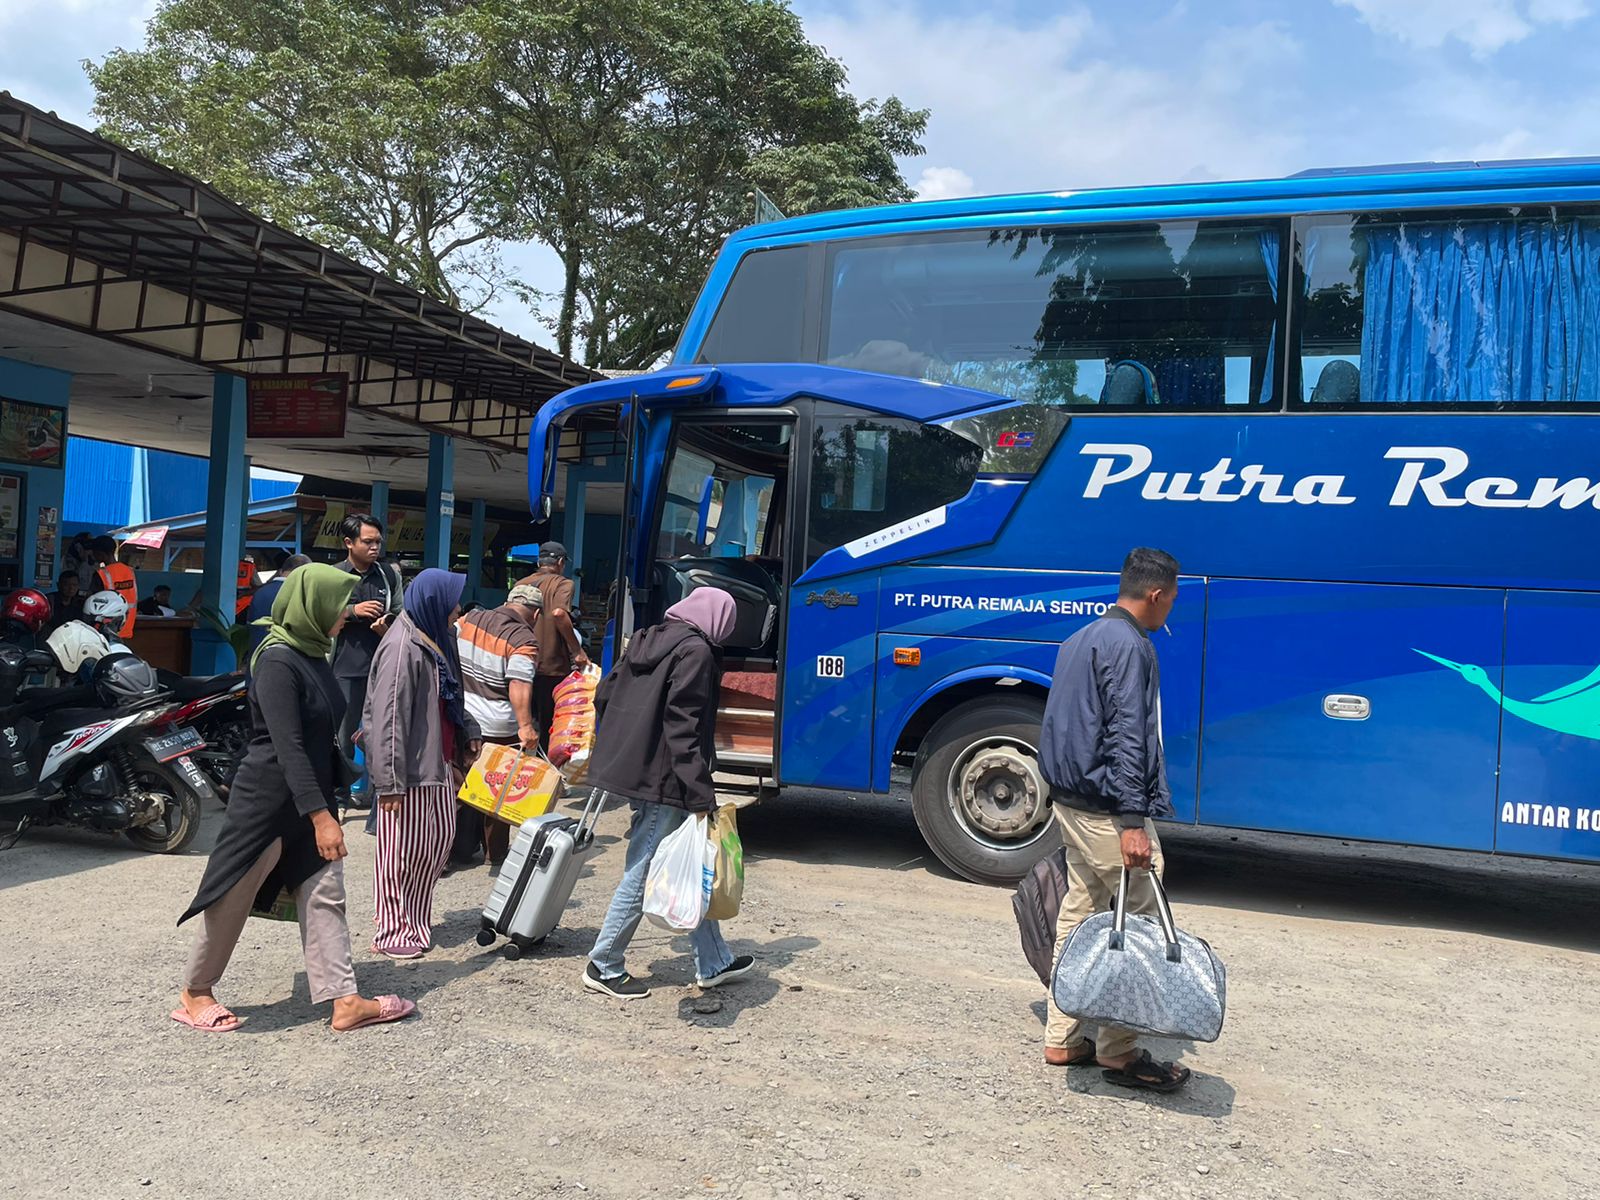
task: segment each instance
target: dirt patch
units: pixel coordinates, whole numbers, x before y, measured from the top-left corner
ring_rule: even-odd
[[[1170,885],[1182,924],[1211,941],[1230,968],[1229,1026],[1215,1046],[1158,1048],[1195,1068],[1192,1087],[1172,1098],[1129,1097],[1089,1070],[1053,1071],[1040,1062],[1043,992],[1020,955],[1007,892],[955,881],[930,862],[903,799],[796,796],[742,814],[750,873],[745,914],[725,930],[735,949],[761,958],[759,976],[701,998],[685,943],[642,928],[629,963],[658,990],[630,1006],[581,992],[578,976],[620,868],[623,812],[603,818],[607,847],[578,886],[566,923],[540,952],[513,963],[474,944],[477,914],[490,882],[481,868],[440,883],[438,949],[415,965],[378,962],[369,953],[371,840],[349,821],[352,924],[362,988],[415,998],[422,1020],[336,1037],[308,999],[293,926],[252,921],[220,993],[248,1022],[239,1035],[197,1036],[166,1019],[191,933],[171,924],[190,898],[221,817],[210,811],[196,854],[159,859],[91,835],[41,833],[0,857],[0,1030],[5,1144],[0,1194],[111,1197],[276,1196],[903,1197],[1489,1197],[1592,1194],[1589,1142],[1600,1123],[1587,1048],[1600,1043],[1595,991],[1600,870],[1221,835],[1169,834]]]

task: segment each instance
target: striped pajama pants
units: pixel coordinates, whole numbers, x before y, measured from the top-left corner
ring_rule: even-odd
[[[455,790],[447,785],[424,785],[406,791],[398,812],[379,811],[376,827],[377,851],[374,880],[376,934],[372,945],[378,951],[408,951],[430,949],[433,894],[447,862],[455,832]]]

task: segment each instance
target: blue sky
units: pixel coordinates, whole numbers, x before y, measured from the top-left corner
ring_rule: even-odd
[[[1527,157],[1600,153],[1600,0],[1121,0],[1080,3],[1027,0],[983,6],[946,0],[794,0],[811,36],[847,65],[853,89],[862,97],[890,94],[933,110],[925,158],[907,164],[907,174],[927,197],[1197,179],[1279,175],[1308,167],[1432,159]],[[78,62],[139,41],[154,0],[0,0],[0,89],[86,124],[92,97]],[[529,313],[510,303],[487,314],[509,328],[548,340]],[[532,247],[515,257],[534,282],[555,280],[550,255]]]

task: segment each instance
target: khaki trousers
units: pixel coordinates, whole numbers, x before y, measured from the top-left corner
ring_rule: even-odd
[[[1061,829],[1066,859],[1069,889],[1058,918],[1054,961],[1058,960],[1069,935],[1091,914],[1112,909],[1122,868],[1120,828],[1113,817],[1079,810],[1056,804],[1053,811]],[[1049,998],[1045,1045],[1053,1049],[1079,1045],[1087,1037],[1084,1023],[1056,1008],[1053,999]],[[1134,1052],[1137,1035],[1130,1030],[1101,1026],[1096,1041],[1096,1055],[1102,1059],[1119,1057]],[[1156,910],[1154,890],[1147,872],[1134,872],[1129,879],[1129,913],[1154,914]],[[1164,872],[1164,858],[1155,826],[1147,820],[1144,827],[1152,845],[1152,867],[1158,876]]]
[[[313,1003],[327,1002],[357,993],[346,913],[342,861],[327,862],[296,889],[296,902],[307,976]],[[184,988],[191,993],[211,993],[227,967],[248,918],[257,893],[281,857],[282,839],[274,841],[239,882],[220,900],[201,913],[202,929],[194,945],[185,974]]]

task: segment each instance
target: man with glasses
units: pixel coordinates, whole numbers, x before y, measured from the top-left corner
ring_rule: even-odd
[[[353,738],[364,708],[371,663],[378,644],[402,609],[403,587],[398,569],[382,561],[384,534],[382,523],[368,513],[347,516],[340,527],[348,559],[337,567],[358,577],[351,599],[348,619],[337,641],[332,665],[347,701],[340,733],[340,745],[347,757],[353,756]],[[341,791],[340,802],[349,804],[348,792]]]

